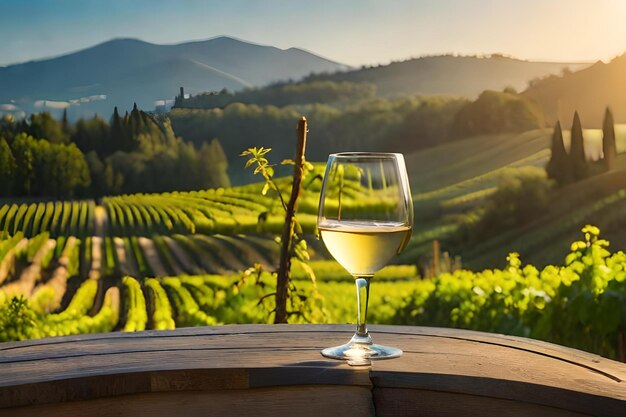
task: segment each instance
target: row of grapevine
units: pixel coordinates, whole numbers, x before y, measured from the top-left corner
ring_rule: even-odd
[[[0,261],[0,292],[2,299],[20,294],[29,297],[37,290],[37,304],[41,305],[40,310],[53,311],[59,306],[59,299],[70,277],[98,279],[103,276],[115,279],[128,275],[140,278],[174,276],[185,274],[216,274],[220,275],[236,273],[258,263],[265,271],[273,271],[278,259],[278,246],[274,240],[263,236],[185,235],[142,237],[122,237],[110,238],[90,237],[80,240],[75,237],[52,239],[45,233],[29,239],[21,238],[20,234],[10,239],[0,241],[0,254],[7,253]],[[313,270],[325,280],[350,280],[349,275],[333,261],[313,261]],[[416,267],[391,266],[379,273],[379,279],[403,279],[417,275]],[[307,276],[294,263],[294,278]]]
[[[111,287],[106,291],[102,305],[99,311],[93,316],[86,314],[73,316],[64,320],[55,319],[54,315],[44,317],[39,325],[39,334],[35,333],[34,337],[40,337],[59,336],[76,334],[109,332],[115,329],[119,320],[120,312],[120,302],[119,289],[116,287]]]
[[[175,195],[167,194],[140,195],[109,197],[104,200],[113,234],[121,236],[128,235],[138,235],[149,236],[156,233],[166,234],[179,233],[184,234],[203,233],[208,234],[216,232],[233,231],[245,231],[256,230],[259,214],[267,210],[266,206],[243,199],[239,200],[233,197],[226,198],[222,197],[210,198],[206,195],[200,196],[196,193],[180,193]]]
[[[13,296],[21,294],[30,297],[35,287],[42,278],[42,270],[48,267],[54,253],[54,249],[56,241],[48,238],[49,236],[46,232],[34,238],[29,239],[24,250],[17,256],[28,264],[28,265],[20,271],[19,276],[16,275],[14,280],[2,286],[1,290],[3,294],[3,298],[9,298]]]
[[[284,212],[273,191],[262,193],[263,183],[257,183],[239,187],[213,189],[185,192],[173,192],[157,194],[136,194],[103,198],[103,204],[106,208],[113,236],[150,236],[156,234],[230,234],[264,232],[281,233],[284,222]],[[315,228],[320,187],[320,177],[324,167],[316,167],[305,179],[305,189],[299,199],[298,220],[305,231],[311,233]],[[367,210],[371,209],[372,202],[346,198],[343,203]],[[276,182],[284,195],[288,195],[291,185],[288,178],[278,178]],[[344,192],[349,197],[351,190],[359,185],[347,182],[344,187]]]
[[[74,236],[66,240],[57,240],[57,245],[61,247],[64,243],[63,249],[58,258],[56,267],[53,271],[50,278],[47,282],[39,284],[33,291],[30,301],[34,309],[43,313],[49,313],[55,311],[61,307],[62,298],[65,294],[67,287],[67,281],[70,276],[75,276],[78,272],[76,254],[78,253],[77,248],[79,244],[78,240]]]
[[[47,231],[52,237],[73,235],[81,237],[94,234],[93,225],[95,202],[91,201],[66,201],[27,203],[0,204],[0,231],[12,235],[21,232],[28,237],[34,236]]]
[[[0,284],[6,281],[14,267],[17,257],[26,247],[29,241],[23,237],[23,233],[19,233],[8,239],[0,240]]]
[[[177,192],[154,194],[137,194],[103,198],[103,207],[97,207],[94,201],[45,201],[29,203],[0,203],[0,232],[11,235],[22,232],[29,237],[48,231],[51,237],[74,236],[82,238],[95,235],[98,227],[98,236],[142,236],[182,234],[226,234],[268,232],[276,233],[282,231],[284,219],[283,209],[271,190],[266,196],[261,193],[262,183],[240,187],[184,192]],[[300,198],[298,219],[305,231],[312,232],[315,228],[319,187],[318,177],[310,175],[309,186]],[[285,177],[276,180],[284,194],[289,191],[290,183]],[[344,203],[367,207],[371,203],[347,199]],[[351,187],[346,185],[345,191],[348,195]]]
[[[149,278],[144,281],[144,284],[148,290],[148,298],[152,313],[150,317],[151,327],[158,330],[170,330],[175,328],[175,322],[173,318],[173,310],[169,299],[166,292],[160,282],[160,281],[154,278]]]
[[[139,282],[134,278],[127,276],[122,279],[122,282],[126,295],[124,299],[126,306],[126,320],[123,330],[129,332],[145,330],[148,319],[146,308],[146,301]]]
[[[510,254],[507,269],[476,272],[461,270],[439,276],[431,280],[395,279],[390,277],[373,282],[369,316],[373,322],[385,323],[457,327],[534,337],[595,352],[610,357],[618,357],[626,323],[626,256],[623,252],[611,253],[607,250],[608,242],[599,238],[599,229],[589,226],[584,229],[584,240],[573,243],[563,266],[548,266],[540,270],[531,265],[524,266],[516,254]],[[8,334],[13,327],[5,326],[0,337],[36,337],[115,329],[133,331],[147,328],[166,329],[183,326],[266,322],[271,315],[271,297],[259,302],[262,296],[273,291],[271,275],[265,272],[257,277],[250,275],[244,281],[240,275],[201,275],[152,278],[126,277],[109,287],[105,280],[86,279],[61,311],[37,316],[33,322],[37,325],[23,335]],[[293,316],[295,321],[308,317],[320,322],[342,322],[354,320],[354,288],[348,277],[333,276],[330,264],[314,264],[314,268],[333,279],[318,281],[316,286],[305,278],[294,281],[297,289],[312,299],[323,300],[323,307],[317,307],[307,316]],[[412,274],[406,267],[396,267],[396,274]],[[33,259],[41,253],[42,244]],[[69,245],[63,252],[71,252]],[[0,314],[0,321],[7,318]]]
[[[50,240],[48,233],[20,241],[21,236],[1,241],[0,249],[8,253],[7,246],[18,247],[17,242],[24,242],[16,256],[24,265],[16,280],[11,280],[0,288],[0,309],[12,302],[10,296],[20,294],[28,298],[30,307],[38,317],[32,321],[37,325],[21,335],[3,333],[3,338],[25,338],[64,335],[86,332],[118,330],[135,331],[148,328],[171,329],[180,326],[267,321],[268,311],[256,307],[256,299],[262,295],[261,287],[249,286],[247,290],[235,289],[234,283],[240,278],[233,268],[231,275],[182,275],[173,277],[147,278],[154,258],[148,255],[145,248],[152,247],[160,258],[160,251],[169,254],[166,263],[180,265],[179,260],[187,258],[185,265],[192,265],[195,272],[205,273],[202,266],[211,265],[197,260],[214,251],[211,263],[219,259],[223,274],[227,267],[248,268],[256,256],[262,262],[269,252],[277,253],[276,243],[270,239],[255,236],[253,245],[247,241],[245,236],[209,236],[195,235],[155,236],[154,240],[146,238],[89,238],[82,241],[73,236]],[[135,272],[145,271],[135,277],[127,276],[118,280],[100,279],[104,274],[95,273],[96,263],[103,271],[124,270],[118,263],[125,260],[123,256],[128,256],[134,264]],[[320,264],[321,271],[330,272],[333,267],[328,262]],[[306,277],[294,270],[296,279],[302,280],[300,285],[306,286]],[[351,287],[351,278],[333,276],[335,280],[342,280]],[[80,270],[90,271],[88,276],[81,276]],[[83,262],[91,262],[85,269],[79,265]],[[160,244],[146,246],[147,242]],[[399,272],[406,277],[407,270]],[[20,291],[10,290],[19,287]],[[115,265],[105,266],[107,262]],[[414,275],[414,269],[408,273]]]

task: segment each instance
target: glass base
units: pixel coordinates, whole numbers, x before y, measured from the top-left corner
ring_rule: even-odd
[[[371,339],[368,334],[364,337],[356,335],[346,344],[324,349],[320,352],[324,357],[335,359],[346,360],[349,365],[356,366],[361,366],[370,365],[372,360],[377,360],[397,358],[403,354],[402,350],[397,348],[372,343]]]

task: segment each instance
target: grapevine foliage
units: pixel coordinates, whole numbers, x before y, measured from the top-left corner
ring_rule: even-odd
[[[609,242],[600,238],[599,228],[587,225],[582,229],[584,240],[574,242],[563,266],[550,265],[540,270],[531,265],[524,265],[516,253],[509,254],[508,265],[504,270],[486,270],[476,273],[462,270],[440,275],[432,281],[433,285],[427,293],[423,287],[408,297],[403,307],[397,311],[393,321],[397,323],[463,328],[531,337],[586,350],[610,357],[620,356],[618,339],[622,337],[626,326],[626,255],[620,251],[612,254],[607,250]]]

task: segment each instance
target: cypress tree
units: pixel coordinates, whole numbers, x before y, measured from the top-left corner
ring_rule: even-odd
[[[67,135],[69,135],[69,123],[67,113],[67,108],[64,108],[62,117],[61,121],[62,131]]]
[[[136,103],[134,103],[133,108],[130,114],[130,123],[132,127],[132,133],[134,134],[138,134],[141,122],[141,116],[140,112]]]
[[[128,128],[130,129],[129,134],[128,141],[129,151],[136,150],[140,146],[139,135],[142,133],[144,133],[145,127],[143,122],[142,113],[138,108],[137,103],[134,103],[133,108],[130,114]]]
[[[546,166],[546,170],[548,177],[555,180],[559,186],[572,182],[572,169],[571,162],[566,152],[565,147],[563,142],[562,129],[559,121],[557,121],[552,135],[551,156]]]
[[[586,178],[588,175],[588,167],[585,154],[584,145],[584,141],[581,123],[577,111],[575,112],[571,132],[571,143],[569,157],[571,162],[573,177],[576,181]]]
[[[109,143],[105,151],[105,156],[115,152],[117,150],[121,150],[123,146],[123,140],[122,121],[119,114],[117,106],[115,107],[110,121],[110,134]]]
[[[615,133],[613,115],[609,108],[607,106],[605,113],[603,124],[603,138],[602,145],[604,166],[607,171],[614,168],[617,155]]]

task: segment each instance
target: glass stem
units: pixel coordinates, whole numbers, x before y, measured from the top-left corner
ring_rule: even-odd
[[[357,304],[357,320],[356,335],[360,338],[369,338],[367,327],[367,315],[369,296],[370,277],[357,277],[355,281],[356,286]]]

